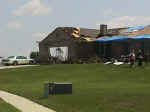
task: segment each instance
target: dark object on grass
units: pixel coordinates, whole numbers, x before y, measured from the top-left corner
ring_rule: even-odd
[[[44,98],[48,98],[49,92],[49,83],[44,83]]]
[[[52,92],[51,90],[52,94],[72,94],[72,83],[52,83],[54,84],[50,84],[53,86],[49,88],[52,88]]]
[[[72,83],[45,83],[44,86],[44,97],[47,98],[48,98],[49,93],[50,95],[61,94],[72,94]]]

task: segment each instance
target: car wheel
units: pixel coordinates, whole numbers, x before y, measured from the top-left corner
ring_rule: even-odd
[[[16,61],[12,64],[16,66],[17,64],[18,66],[18,62]]]
[[[10,64],[4,64],[4,66],[8,66]]]
[[[31,65],[35,62],[32,61],[30,61],[29,64]]]

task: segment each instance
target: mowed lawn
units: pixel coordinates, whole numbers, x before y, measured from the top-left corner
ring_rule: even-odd
[[[20,111],[11,105],[5,102],[1,99],[0,100],[0,112],[22,112]]]
[[[94,64],[79,64],[69,65],[52,65],[22,68],[14,69],[0,70],[0,89],[23,96],[57,111],[58,112],[150,112],[150,65],[146,65],[142,68],[137,67],[133,68],[129,68],[129,65],[117,66],[112,65]],[[43,86],[46,81],[53,82],[73,82],[73,95],[50,95],[48,99],[44,99],[43,94]]]

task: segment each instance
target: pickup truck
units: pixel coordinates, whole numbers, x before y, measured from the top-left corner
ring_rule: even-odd
[[[2,59],[2,64],[5,65],[16,65],[29,64],[33,64],[34,62],[34,60],[26,57],[24,56],[11,56],[5,59]]]

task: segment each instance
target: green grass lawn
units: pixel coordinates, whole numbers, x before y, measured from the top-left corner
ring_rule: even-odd
[[[57,111],[58,112],[150,112],[150,65],[144,65],[144,68],[134,67],[136,68],[129,68],[129,65],[118,66],[98,64],[85,64],[79,65],[77,64],[73,65],[69,65],[56,65],[42,66],[22,68],[14,69],[0,70],[0,89],[23,96]],[[55,95],[51,96],[47,99],[43,99],[43,84],[48,81],[53,82],[73,82],[73,95]]]
[[[15,108],[9,104],[8,104],[1,99],[0,100],[0,112],[21,112]]]

